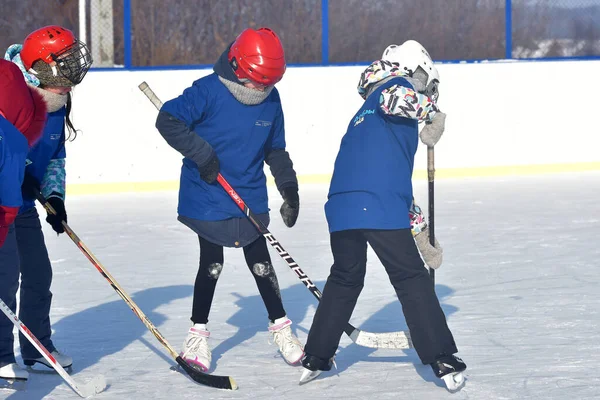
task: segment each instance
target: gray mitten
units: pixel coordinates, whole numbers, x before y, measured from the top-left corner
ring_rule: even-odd
[[[429,237],[429,231],[427,227],[419,233],[414,237],[418,248],[427,266],[433,269],[437,269],[441,266],[443,258],[443,250],[440,245],[436,238],[435,243],[435,248],[430,244]]]
[[[443,133],[445,128],[445,124],[446,114],[440,111],[438,111],[435,115],[431,123],[425,125],[421,131],[420,136],[421,140],[425,145],[433,147],[440,139]]]

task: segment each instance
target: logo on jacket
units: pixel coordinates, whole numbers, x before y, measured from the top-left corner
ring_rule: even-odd
[[[272,125],[272,122],[270,121],[258,120],[255,122],[255,126],[262,127],[267,127]]]
[[[53,140],[59,140],[61,138],[61,134],[59,133],[54,133],[50,134],[50,139]]]
[[[354,118],[354,126],[356,126],[364,121],[365,117],[372,114],[375,114],[375,110],[373,109],[369,110],[364,110],[358,115]]]

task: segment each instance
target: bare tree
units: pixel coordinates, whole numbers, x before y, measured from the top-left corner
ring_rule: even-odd
[[[597,21],[600,16],[600,7],[597,7],[594,14],[594,9],[590,8],[586,14],[572,20],[572,24],[573,36],[576,42],[580,42],[582,45],[578,47],[575,56],[585,56],[600,55],[599,43],[600,39],[600,26]],[[595,13],[596,19],[593,18]]]
[[[600,37],[600,27],[596,21],[600,20],[600,6],[584,7],[577,4],[577,0],[555,0],[551,2],[547,0],[512,0],[513,12],[513,45],[517,51],[513,54],[516,58],[525,57],[554,57],[599,55],[598,41]]]
[[[334,62],[364,62],[379,58],[387,45],[394,43],[398,44],[409,39],[418,40],[427,48],[435,59],[441,59],[498,58],[504,56],[504,3],[497,0],[463,0],[459,1],[431,0],[417,2],[409,0],[329,0],[330,30],[329,36],[330,52],[330,60]]]
[[[78,33],[78,6],[77,1],[69,0],[62,1],[58,0],[37,1],[27,0],[0,0],[0,50],[3,56],[4,52],[9,45],[17,43],[23,43],[26,36],[34,30],[49,25],[60,25],[71,30],[77,35]]]
[[[322,63],[322,30],[321,0],[132,0],[132,30],[130,39],[132,44],[132,65],[139,66],[212,64],[244,28],[265,26],[274,29],[282,39],[288,63]],[[370,62],[378,58],[387,45],[413,39],[420,41],[436,60],[491,59],[505,58],[506,37],[505,2],[500,0],[329,0],[327,37],[330,63]],[[512,57],[539,57],[573,55],[600,55],[600,6],[576,7],[577,0],[512,0]],[[21,43],[29,32],[44,25],[60,24],[78,33],[78,9],[76,0],[0,0],[0,51],[13,43]],[[125,39],[123,1],[113,0],[115,64],[123,64]],[[564,32],[570,32],[568,38],[561,38]]]
[[[321,55],[321,21],[320,0],[297,0],[293,1],[271,0],[237,0],[224,2],[217,0],[183,0],[175,1],[153,0],[132,0],[133,65],[212,64],[244,28],[266,26],[272,28],[282,39],[288,63],[302,63],[319,62]]]

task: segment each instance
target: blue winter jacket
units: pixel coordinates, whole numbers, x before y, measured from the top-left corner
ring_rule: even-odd
[[[199,148],[190,149],[189,153],[195,155],[197,160],[206,159],[206,154],[214,151],[220,162],[221,173],[256,215],[269,212],[265,173],[263,172],[265,157],[276,149],[280,150],[285,149],[284,120],[278,91],[274,88],[267,98],[261,103],[256,105],[246,105],[236,100],[219,79],[217,74],[213,73],[196,81],[178,97],[166,102],[161,109],[161,114],[167,113],[180,121],[184,122],[191,131],[203,139]],[[190,157],[184,157],[181,175],[178,211],[179,215],[204,221],[216,221],[245,216],[236,204],[217,182],[209,185],[199,177],[199,163]]]
[[[23,202],[21,192],[21,185],[23,180],[26,163],[26,157],[29,150],[27,139],[10,122],[0,115],[0,206],[11,207],[20,207]]]
[[[65,145],[65,126],[66,106],[57,111],[48,114],[48,118],[41,138],[30,151],[27,157],[30,163],[26,169],[26,173],[32,175],[37,181],[41,183],[42,195],[47,197],[53,192],[60,192],[64,197],[64,182],[65,178],[64,165],[64,160],[66,156]],[[35,199],[24,197],[20,213],[29,210],[35,206]]]
[[[410,228],[409,211],[413,194],[411,181],[414,159],[418,144],[418,122],[412,119],[384,114],[380,107],[381,91],[394,85],[412,88],[411,84],[404,78],[398,77],[389,80],[379,87],[369,96],[350,122],[344,136],[336,159],[325,210],[330,232],[354,229],[397,229]]]

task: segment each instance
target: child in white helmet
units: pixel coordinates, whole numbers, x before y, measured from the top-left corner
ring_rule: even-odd
[[[416,42],[411,41],[399,46],[392,46],[387,49],[383,60],[375,61],[362,73],[358,87],[359,94],[365,101],[348,125],[337,156],[325,210],[330,232],[331,245],[334,261],[309,333],[302,362],[304,369],[299,383],[305,383],[331,368],[332,361],[345,327],[350,318],[364,284],[368,243],[382,263],[401,303],[414,346],[422,362],[431,365],[437,377],[442,378],[451,392],[460,389],[464,383],[462,373],[467,367],[455,354],[458,350],[413,237],[411,219],[419,226],[419,220],[413,207],[412,171],[419,138],[419,122],[429,123],[421,133],[421,139],[429,145],[434,145],[443,132],[444,116],[437,107],[439,75],[427,51]]]

